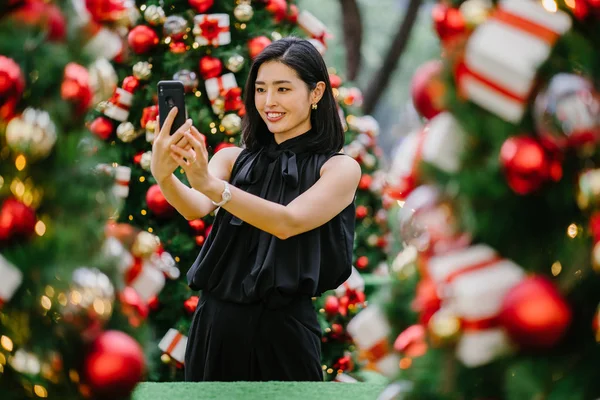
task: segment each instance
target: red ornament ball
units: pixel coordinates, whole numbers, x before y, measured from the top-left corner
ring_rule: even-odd
[[[413,76],[411,84],[411,95],[415,109],[425,118],[431,119],[444,110],[441,100],[443,96],[444,89],[444,85],[441,80],[441,75],[443,67],[443,63],[438,60],[433,60],[425,63],[418,68]]]
[[[155,214],[159,217],[167,217],[171,215],[175,210],[168,202],[164,196],[159,186],[160,185],[155,184],[150,187],[147,192],[146,197],[146,202],[149,209]]]
[[[187,313],[191,315],[195,312],[197,306],[199,301],[199,297],[197,296],[191,296],[191,297],[184,301],[184,308]]]
[[[28,0],[14,12],[9,16],[17,22],[20,22],[26,25],[32,26],[36,26],[47,32],[49,41],[60,41],[64,39],[66,35],[66,21],[64,16],[58,6],[41,0]]]
[[[298,19],[299,11],[298,7],[294,4],[290,4],[292,5],[289,5],[289,10],[287,15],[287,19],[290,23],[295,24],[297,23]]]
[[[128,92],[133,93],[139,88],[140,83],[138,79],[134,76],[129,76],[125,77],[122,84],[122,88]]]
[[[265,36],[261,36],[250,39],[247,43],[248,48],[250,57],[253,59],[264,50],[267,46],[271,44],[271,40]]]
[[[13,59],[0,55],[0,117],[7,120],[13,117],[16,106],[24,90],[25,84],[25,80],[20,67]]]
[[[502,146],[500,152],[500,161],[505,173],[508,185],[516,193],[522,195],[528,194],[536,190],[548,179],[559,180],[562,175],[562,168],[560,164],[557,160],[553,160],[538,141],[533,138],[526,136],[515,136],[506,140]]]
[[[358,258],[356,262],[356,267],[359,269],[365,269],[369,264],[369,260],[367,256],[362,256]]]
[[[138,152],[133,158],[134,163],[139,164],[140,164],[141,160],[142,157],[145,152],[141,151],[142,152]]]
[[[432,11],[432,17],[435,29],[441,41],[445,43],[457,38],[466,32],[466,25],[463,17],[459,9],[453,8],[443,3],[434,4]]]
[[[131,326],[135,327],[139,327],[141,324],[147,317],[149,313],[149,307],[141,298],[138,293],[134,288],[128,286],[118,295],[121,303],[123,314],[126,315]]]
[[[141,346],[131,337],[120,331],[111,330],[104,332],[93,341],[85,357],[83,369],[84,380],[91,388],[94,398],[103,399],[112,399],[128,396],[142,378],[145,367],[144,355]]]
[[[202,246],[203,245],[205,241],[205,237],[201,235],[197,235],[195,238],[195,241],[198,246]]]
[[[61,87],[61,97],[65,100],[76,104],[78,114],[79,113],[85,112],[92,102],[93,96],[93,92],[90,83],[90,78],[88,70],[84,67],[78,64],[71,62],[65,68],[63,81]]]
[[[85,0],[86,6],[93,20],[99,23],[108,23],[117,22],[123,18],[126,14],[127,10],[123,0]]]
[[[103,140],[107,140],[111,137],[114,128],[112,122],[108,118],[102,117],[97,117],[90,125],[89,130],[94,134]]]
[[[330,83],[333,89],[334,88],[339,88],[342,84],[342,80],[338,75],[334,74],[329,74]]]
[[[368,214],[368,208],[365,206],[361,205],[357,207],[356,208],[356,217],[357,219],[361,219],[365,218]]]
[[[340,304],[339,300],[336,296],[332,295],[326,297],[325,303],[324,305],[324,309],[327,315],[331,317],[337,315],[339,312],[339,308]]]
[[[196,219],[188,222],[190,227],[196,232],[200,233],[204,231],[205,229],[205,222],[201,219]]]
[[[368,190],[370,187],[372,183],[372,178],[371,176],[367,174],[363,174],[359,182],[359,189],[364,190]]]
[[[37,220],[34,210],[14,198],[9,198],[4,201],[0,210],[0,241],[3,241],[18,237],[28,238],[33,234]]]
[[[132,29],[129,33],[128,38],[128,42],[130,47],[134,53],[138,54],[142,54],[146,53],[155,47],[159,43],[159,39],[155,31],[149,27],[145,25],[138,25]]]
[[[218,77],[222,74],[223,66],[222,62],[219,58],[210,56],[205,56],[200,59],[199,64],[199,71],[204,80],[212,78]]]
[[[351,356],[347,354],[337,360],[334,364],[334,370],[340,371],[351,371],[353,368],[353,364]]]
[[[571,323],[572,315],[571,311],[565,300],[550,280],[539,276],[534,276],[525,279],[508,291],[503,300],[499,317],[500,322],[512,339],[523,348],[549,348],[553,346],[560,340]]]
[[[286,0],[268,0],[265,9],[272,13],[276,22],[280,22],[284,20],[287,16],[287,4]]]
[[[189,4],[199,13],[204,13],[210,9],[213,5],[214,4],[214,0],[188,0]]]

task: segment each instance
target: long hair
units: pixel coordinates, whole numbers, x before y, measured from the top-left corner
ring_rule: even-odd
[[[309,41],[293,37],[288,37],[276,41],[267,46],[255,59],[250,69],[245,90],[245,102],[246,114],[243,121],[242,134],[243,143],[248,150],[255,151],[271,142],[273,135],[268,129],[255,106],[255,83],[260,66],[266,62],[275,61],[280,62],[294,70],[311,92],[319,81],[324,81],[326,88],[317,109],[310,112],[311,129],[309,149],[317,153],[337,152],[342,149],[344,142],[344,134],[337,108],[325,62],[319,52]]]

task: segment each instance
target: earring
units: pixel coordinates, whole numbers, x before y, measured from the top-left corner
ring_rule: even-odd
[[[312,109],[315,110],[319,107],[318,106],[317,103],[313,103],[315,104],[312,104]]]

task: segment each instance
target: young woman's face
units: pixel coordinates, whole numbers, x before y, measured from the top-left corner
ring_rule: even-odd
[[[255,105],[261,117],[265,122],[270,132],[274,134],[276,142],[280,143],[286,140],[297,136],[310,130],[311,126],[310,118],[311,106],[316,98],[314,92],[309,91],[305,83],[301,80],[293,69],[280,62],[273,61],[262,64],[259,68],[255,84]]]

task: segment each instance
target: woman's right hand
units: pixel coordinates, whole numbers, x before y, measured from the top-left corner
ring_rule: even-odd
[[[158,184],[169,177],[178,166],[177,162],[170,156],[170,145],[179,144],[179,146],[188,149],[191,147],[184,136],[185,132],[189,131],[192,125],[192,120],[188,119],[173,135],[170,135],[171,127],[178,110],[175,106],[169,113],[164,124],[161,128],[157,117],[154,140],[152,148],[151,168],[151,172]]]

